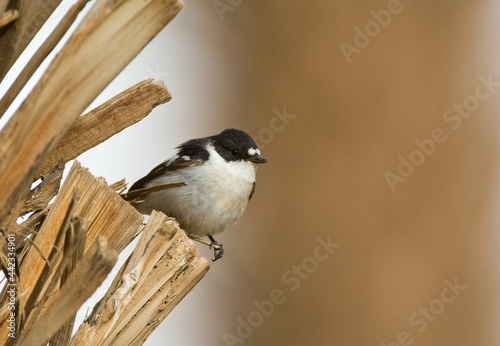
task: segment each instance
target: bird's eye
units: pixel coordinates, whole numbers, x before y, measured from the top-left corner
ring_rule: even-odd
[[[231,150],[232,157],[233,156],[238,156],[239,152],[236,150]]]

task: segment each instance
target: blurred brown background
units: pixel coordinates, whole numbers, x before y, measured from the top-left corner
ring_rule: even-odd
[[[146,52],[150,68],[169,71],[164,79],[175,99],[135,127],[136,132],[152,131],[150,136],[136,135],[131,145],[140,152],[131,156],[128,150],[115,151],[117,170],[131,182],[173,153],[172,147],[188,138],[210,135],[228,126],[244,129],[258,141],[269,164],[260,167],[256,192],[242,220],[231,230],[218,237],[228,251],[158,329],[147,344],[218,345],[500,345],[499,321],[500,193],[499,165],[500,47],[500,2],[490,1],[222,1],[190,1]],[[330,253],[318,247],[321,241],[334,243]],[[212,256],[210,251],[200,246],[203,256]]]

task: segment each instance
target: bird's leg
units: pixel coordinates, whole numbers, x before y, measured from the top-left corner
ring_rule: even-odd
[[[211,261],[215,261],[221,258],[224,252],[223,248],[223,244],[218,243],[212,236],[208,236],[208,238],[212,241],[210,242],[204,239],[199,238],[196,236],[192,235],[188,235],[189,238],[193,240],[203,244],[209,246],[210,249],[214,248],[214,259]]]
[[[214,261],[214,262],[219,259],[223,257],[224,251],[223,244],[218,243],[213,237],[209,235],[208,238],[210,239],[211,243],[209,246],[210,250],[213,246],[214,248],[214,259],[211,260]]]

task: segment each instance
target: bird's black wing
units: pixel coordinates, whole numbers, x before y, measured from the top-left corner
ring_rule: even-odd
[[[182,144],[177,147],[178,151],[177,155],[157,166],[148,174],[133,184],[129,190],[131,191],[143,188],[152,180],[167,173],[193,166],[201,165],[209,159],[209,153],[206,148],[207,143],[211,140],[211,136],[206,138],[192,139]]]
[[[178,157],[173,160],[168,160],[157,166],[152,170],[145,176],[137,181],[130,187],[129,192],[135,190],[143,188],[152,180],[167,173],[193,166],[201,165],[205,163],[205,161],[197,159],[193,160],[186,160],[182,157]]]

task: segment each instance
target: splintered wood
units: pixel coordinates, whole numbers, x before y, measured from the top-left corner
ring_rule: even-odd
[[[176,221],[159,212],[154,212],[151,216],[134,251],[121,269],[105,296],[87,319],[80,327],[72,340],[72,345],[86,345],[90,343],[98,345],[123,345],[128,344],[141,345],[151,333],[177,304],[208,271],[209,265],[206,259],[198,257],[198,250],[179,227]]]
[[[48,215],[33,242],[33,246],[26,256],[20,268],[20,290],[25,295],[26,309],[26,318],[20,338],[22,345],[33,345],[34,340],[45,342],[62,327],[72,319],[80,306],[100,284],[116,261],[116,255],[128,245],[142,228],[142,216],[105,183],[102,178],[95,178],[84,168],[75,162]],[[118,274],[105,297],[95,308],[88,321],[81,325],[71,344],[78,345],[141,344],[176,305],[208,271],[210,264],[203,258],[199,258],[197,248],[179,227],[177,222],[161,213],[154,213],[143,230],[137,246]],[[85,256],[76,266],[74,271],[60,288],[50,283],[57,282],[63,268],[60,252],[62,235],[68,228],[69,220],[76,218],[86,220],[87,227],[82,246],[86,249]]]
[[[83,246],[86,251],[93,245],[99,236],[107,240],[106,248],[110,248],[114,253],[119,253],[129,244],[140,229],[143,218],[133,207],[123,201],[121,197],[109,188],[102,178],[96,179],[84,168],[75,162],[56,199],[50,211],[33,241],[33,246],[25,257],[19,269],[20,275],[20,283],[19,292],[25,293],[26,311],[26,319],[23,325],[29,326],[37,316],[32,315],[35,306],[39,306],[48,288],[48,284],[54,275],[61,275],[64,268],[58,268],[61,256],[62,238],[68,227],[70,220],[76,217],[86,220],[88,227]],[[92,282],[95,277],[90,277],[85,280],[85,286]],[[54,296],[52,296],[44,306],[51,306]],[[109,271],[97,283],[94,289],[98,287]],[[70,310],[74,314],[79,307],[79,305]],[[57,291],[57,287],[51,289],[50,295]],[[84,299],[81,304],[89,297],[93,290]],[[91,265],[103,265],[96,262]]]
[[[67,281],[58,292],[53,295],[51,300],[44,311],[41,315],[26,332],[21,335],[18,345],[29,346],[46,343],[69,319],[73,317],[78,309],[94,292],[106,277],[113,267],[118,257],[116,251],[108,248],[105,238],[101,237],[95,242],[92,245],[77,266]]]

